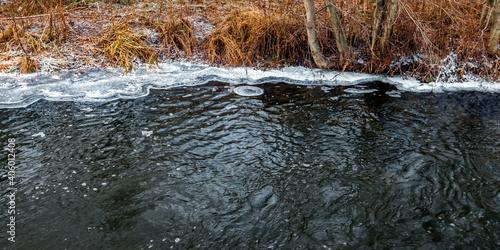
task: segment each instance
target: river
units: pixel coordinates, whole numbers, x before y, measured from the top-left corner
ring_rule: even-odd
[[[244,84],[210,81],[201,85],[148,90],[147,94],[129,99],[119,98],[103,101],[30,99],[21,107],[0,108],[0,141],[7,150],[9,139],[15,139],[15,189],[15,243],[9,242],[8,190],[1,195],[0,246],[4,249],[123,249],[383,249],[389,248],[412,249],[500,248],[500,93],[482,91],[398,92],[392,84],[373,82],[346,86],[306,85],[271,82],[251,85],[263,91],[253,96],[238,95],[233,89]],[[4,167],[0,184],[5,191],[9,186],[8,171]],[[4,151],[0,156],[0,163],[7,165],[9,151]]]

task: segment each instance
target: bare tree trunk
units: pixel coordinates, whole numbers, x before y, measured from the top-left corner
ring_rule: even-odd
[[[500,41],[500,0],[495,0],[492,6],[492,12],[491,17],[492,25],[490,31],[490,36],[488,44],[488,53],[493,56],[497,55],[499,52],[498,46]]]
[[[495,4],[499,0],[486,0],[483,5],[481,14],[480,21],[481,25],[488,25],[490,21],[492,12],[490,10]]]
[[[487,19],[488,14],[488,10],[490,6],[490,2],[492,1],[488,0],[484,2],[481,13],[480,19],[480,23],[481,25],[485,24],[485,23]]]
[[[329,68],[329,63],[326,57],[324,56],[319,44],[317,37],[317,31],[315,27],[315,18],[316,20],[315,13],[314,0],[304,0],[304,4],[306,12],[306,21],[305,25],[307,30],[308,42],[314,61],[319,68]]]
[[[335,4],[334,0],[326,0],[327,3],[331,21],[332,27],[336,41],[336,45],[339,52],[341,62],[345,60],[344,59],[348,56],[349,50],[347,41],[344,29],[343,29],[341,21],[338,12],[337,8]]]
[[[374,15],[374,23],[372,35],[372,42],[371,46],[373,51],[378,50],[378,55],[383,56],[387,54],[389,50],[389,42],[392,32],[393,25],[396,15],[398,8],[398,4],[399,0],[377,0]]]

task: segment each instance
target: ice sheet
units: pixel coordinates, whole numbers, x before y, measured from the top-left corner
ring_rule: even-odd
[[[120,98],[136,98],[148,95],[150,88],[163,89],[180,86],[201,85],[211,81],[220,81],[236,85],[240,84],[255,85],[263,83],[284,82],[292,84],[330,86],[350,86],[373,81],[380,81],[392,84],[401,92],[432,92],[455,91],[471,91],[500,92],[500,83],[482,81],[475,77],[469,77],[470,81],[456,82],[444,82],[422,83],[413,78],[389,77],[382,75],[365,74],[348,72],[343,73],[329,70],[311,69],[303,67],[287,67],[280,69],[270,69],[265,71],[242,67],[230,68],[214,67],[202,64],[176,62],[167,64],[160,64],[158,69],[147,70],[142,68],[126,75],[119,69],[93,69],[85,71],[67,71],[54,74],[44,73],[39,73],[23,75],[0,74],[0,107],[23,107],[41,99],[60,101],[80,101],[100,102],[114,100]]]

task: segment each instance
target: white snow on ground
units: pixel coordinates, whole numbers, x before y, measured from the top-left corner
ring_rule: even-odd
[[[108,101],[120,98],[135,98],[147,95],[151,88],[163,89],[180,86],[200,85],[215,80],[236,85],[241,84],[252,85],[273,82],[282,82],[303,85],[338,86],[349,86],[372,81],[381,81],[395,85],[400,92],[423,92],[466,91],[500,92],[500,82],[487,82],[473,76],[467,76],[465,81],[422,83],[413,78],[391,77],[379,75],[332,71],[299,67],[288,67],[280,69],[271,69],[265,71],[242,67],[234,68],[211,67],[207,65],[182,62],[176,62],[165,64],[160,64],[158,69],[149,69],[141,68],[126,75],[119,69],[93,69],[85,71],[70,71],[54,73],[37,73],[24,75],[0,74],[0,107],[24,107],[40,99],[68,101]]]

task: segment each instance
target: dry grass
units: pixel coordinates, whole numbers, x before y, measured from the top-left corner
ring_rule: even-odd
[[[40,14],[45,14],[49,13],[54,9],[64,7],[83,7],[93,3],[105,3],[125,5],[131,4],[133,2],[130,0],[8,0],[6,4],[0,7],[0,14],[7,16],[28,16]]]
[[[171,19],[164,21],[157,21],[153,22],[153,28],[158,32],[160,41],[166,48],[165,52],[168,56],[175,57],[181,54],[183,54],[188,57],[191,57],[195,51],[197,47],[197,42],[194,33],[193,25],[188,19],[184,18]]]
[[[214,32],[209,36],[204,44],[207,58],[210,62],[233,66],[242,65],[249,66],[264,62],[272,64],[294,64],[303,60],[306,56],[308,52],[304,28],[302,20],[285,15],[271,13],[267,14],[261,9],[244,12],[237,12],[230,15],[221,23],[217,26]]]
[[[11,70],[12,70],[14,64],[17,64],[17,62],[13,62],[14,56],[9,53],[5,52],[1,53],[0,54],[0,72],[5,72]]]
[[[49,15],[45,18],[47,19],[46,24],[42,33],[41,37],[40,37],[43,42],[47,44],[50,43],[54,43],[60,45],[64,40],[68,38],[70,27],[67,22],[67,20],[64,14],[64,12],[61,6],[55,9],[51,9]]]
[[[414,70],[418,70],[426,76],[439,74],[438,69],[440,62],[451,53],[456,53],[458,57],[456,73],[459,78],[463,76],[463,72],[480,73],[477,67],[469,67],[467,62],[473,62],[469,59],[473,58],[476,65],[484,69],[482,58],[487,57],[484,44],[485,44],[484,36],[485,30],[481,26],[479,18],[482,8],[482,4],[478,1],[455,1],[455,2],[431,0],[426,2],[418,2],[406,0],[400,3],[400,13],[398,21],[395,26],[392,49],[394,55],[410,55],[419,53],[424,55],[421,62],[415,64]],[[422,70],[422,66],[426,66],[427,70]]]
[[[103,65],[101,57],[106,56],[108,63],[123,67],[127,72],[132,69],[135,61],[155,63],[161,58],[200,58],[201,54],[208,62],[230,66],[277,67],[287,65],[313,66],[308,46],[304,23],[303,1],[291,0],[181,0],[177,1],[147,0],[143,1],[123,0],[12,0],[6,5],[0,6],[0,51],[22,51],[34,58],[39,58],[48,53],[64,56],[68,53],[77,53],[80,60],[94,60],[94,65]],[[467,73],[474,73],[496,81],[500,79],[499,58],[488,54],[486,48],[491,23],[485,22],[482,1],[459,0],[455,1],[430,0],[422,1],[400,0],[388,55],[382,58],[374,58],[370,49],[373,20],[374,0],[336,0],[340,17],[346,33],[351,51],[347,64],[338,64],[336,69],[370,73],[405,74],[431,80],[442,74],[443,59],[452,53],[456,54],[455,77],[461,78]],[[335,61],[338,57],[324,0],[316,0],[317,18],[317,28],[322,49],[326,56]],[[198,31],[200,20],[211,23],[216,28],[200,43]],[[153,30],[156,35],[155,39],[148,39],[137,30]],[[128,24],[112,22],[116,19],[127,20]]]
[[[31,52],[35,53],[39,53],[43,51],[44,47],[43,43],[38,35],[27,31],[23,28],[18,25],[14,22],[10,22],[6,27],[0,34],[0,48],[3,50],[15,50],[22,51],[25,53]]]
[[[443,59],[452,53],[457,54],[456,73],[457,78],[463,77],[464,73],[472,73],[484,76],[492,80],[499,80],[498,58],[487,55],[486,46],[489,30],[480,20],[483,5],[482,1],[467,1],[463,0],[453,1],[429,0],[423,1],[401,0],[394,25],[394,31],[391,38],[390,52],[386,58],[371,58],[370,44],[373,21],[373,0],[340,0],[336,2],[340,10],[341,18],[351,47],[354,53],[352,62],[346,69],[369,73],[408,74],[421,78],[434,78],[441,73],[440,68]],[[317,29],[320,31],[329,29],[326,12],[322,10],[317,13],[318,21]],[[334,40],[327,35],[326,41],[321,41],[326,55],[334,57],[336,52],[332,47]],[[409,58],[403,63],[394,63],[404,57]],[[325,5],[317,0],[317,10]],[[357,63],[357,61],[364,61],[364,63]]]
[[[10,19],[0,32],[0,49],[5,50],[21,50],[27,53],[40,53],[50,46],[59,46],[68,38],[70,29],[65,16],[60,8],[56,9],[53,9],[49,14],[37,17],[38,25],[30,24],[34,21],[14,18]]]
[[[7,26],[3,26],[6,27],[0,31],[0,43],[7,43],[11,42],[15,40],[16,36],[23,36],[24,34],[24,29],[21,29],[16,23],[12,22],[10,22]]]
[[[141,36],[136,32],[126,23],[122,21],[116,21],[106,30],[104,32],[99,39],[98,45],[102,47],[104,55],[108,58],[110,62],[124,68],[125,72],[128,72],[134,68],[134,60],[138,60],[150,64],[156,64],[158,61],[158,56],[153,47],[149,46],[145,41],[145,37]]]
[[[44,14],[49,12],[49,10],[53,9],[59,6],[59,7],[63,6],[63,0],[19,0],[17,1],[8,1],[6,5],[1,8],[0,10],[2,14],[6,13],[6,15],[11,16],[27,16],[39,14]]]
[[[38,63],[32,58],[28,55],[25,54],[25,55],[21,57],[18,61],[18,66],[20,70],[20,72],[24,74],[37,72],[39,68],[38,65]]]

